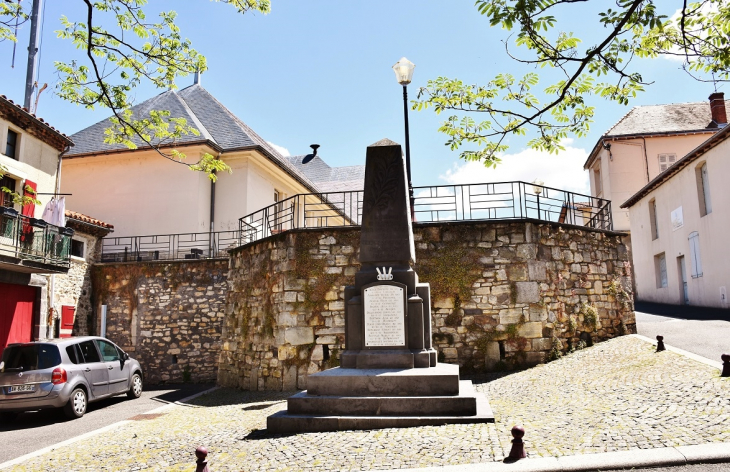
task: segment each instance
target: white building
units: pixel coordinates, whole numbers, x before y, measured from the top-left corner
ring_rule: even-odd
[[[658,175],[620,206],[629,211],[633,251],[633,257],[638,300],[670,304],[685,304],[710,307],[728,308],[727,290],[730,285],[730,256],[727,239],[730,231],[730,127],[726,126],[680,159],[664,172]]]

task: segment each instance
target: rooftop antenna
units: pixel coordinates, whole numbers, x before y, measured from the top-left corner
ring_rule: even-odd
[[[308,154],[303,158],[302,163],[302,164],[306,164],[312,160],[317,156],[317,151],[320,146],[319,144],[311,144],[310,146],[313,150],[313,154]]]

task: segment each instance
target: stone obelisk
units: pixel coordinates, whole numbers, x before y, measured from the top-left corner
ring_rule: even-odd
[[[405,168],[400,145],[384,139],[367,148],[360,254],[361,269],[355,274],[355,284],[345,288],[345,349],[341,355],[341,367],[313,374],[308,377],[308,390],[288,398],[288,409],[268,417],[267,428],[273,432],[329,431],[411,426],[493,422],[494,418],[485,397],[475,391],[470,381],[460,380],[458,365],[438,363],[431,341],[430,289],[428,283],[420,283],[414,269],[415,253]]]

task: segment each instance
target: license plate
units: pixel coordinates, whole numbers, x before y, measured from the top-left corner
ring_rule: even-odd
[[[12,386],[8,388],[8,393],[28,392],[32,392],[36,389],[34,385],[19,385],[17,386]]]

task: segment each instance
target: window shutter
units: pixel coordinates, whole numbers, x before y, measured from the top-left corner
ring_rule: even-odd
[[[708,214],[712,212],[712,208],[710,196],[709,182],[709,178],[707,170],[707,164],[705,163],[701,169],[701,179],[705,204],[705,214]]]
[[[690,250],[692,262],[692,274],[691,274],[693,278],[701,277],[703,275],[702,271],[700,250],[699,245],[699,238],[697,232],[690,233],[689,240]]]
[[[659,154],[658,157],[660,172],[664,172],[669,167],[676,162],[676,154]]]
[[[659,260],[660,264],[660,268],[661,286],[663,287],[667,287],[668,285],[667,274],[666,259],[665,255],[662,255]]]

